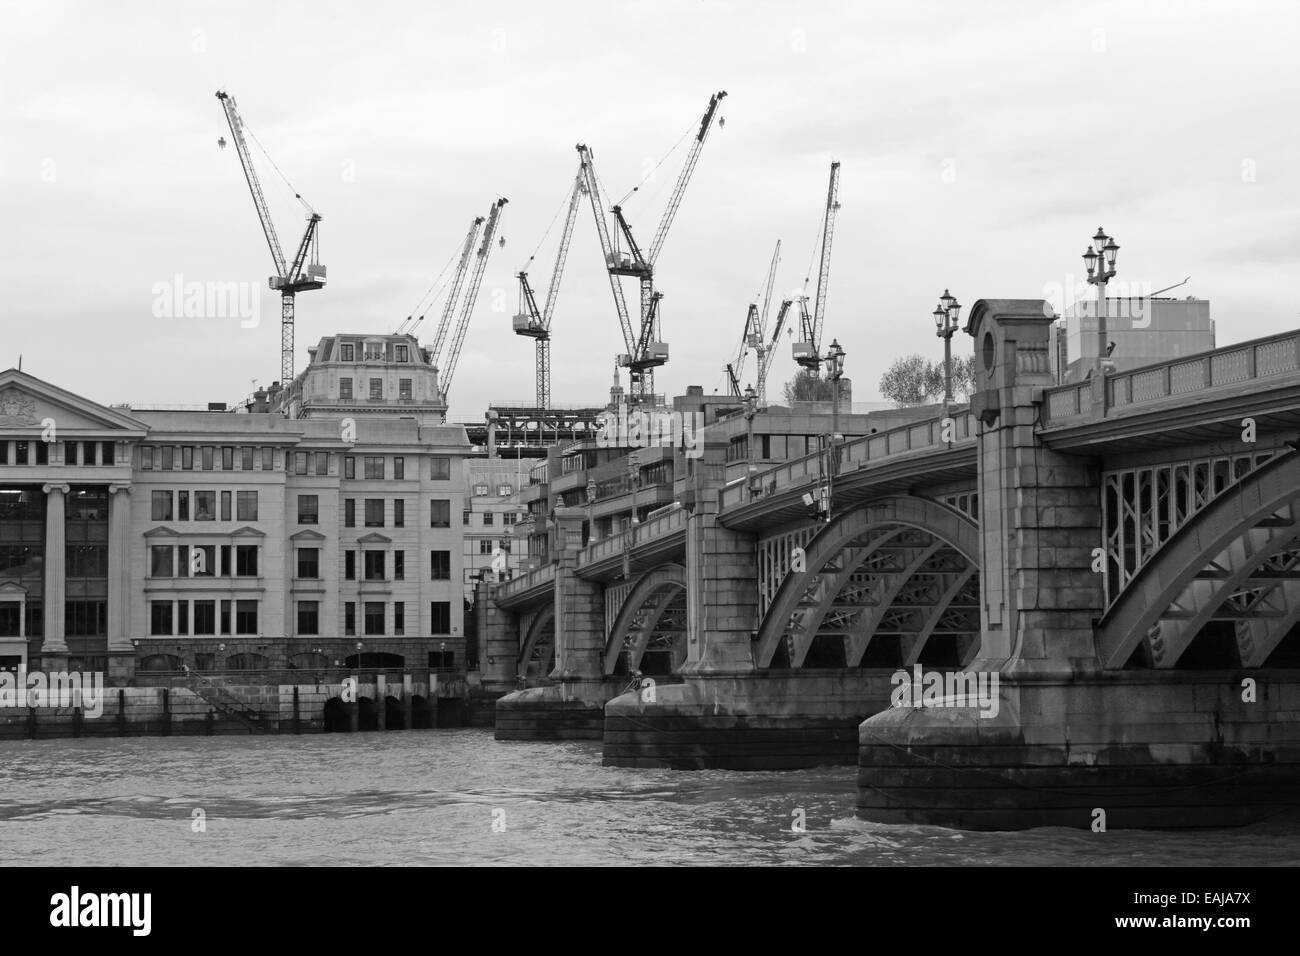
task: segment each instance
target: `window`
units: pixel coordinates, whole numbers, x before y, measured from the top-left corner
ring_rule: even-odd
[[[328,476],[328,465],[329,457],[327,452],[316,452],[314,455],[314,471],[317,476]]]
[[[395,348],[395,361],[399,363],[405,363],[409,361],[409,349],[407,345],[397,345]]]
[[[355,570],[355,551],[349,550],[344,553],[345,561],[345,571],[344,575],[346,580],[355,580],[356,575]]]
[[[353,397],[352,382],[352,377],[341,377],[339,381],[339,398],[342,400],[351,400]]]
[[[365,527],[384,527],[384,499],[365,499]]]
[[[227,635],[231,633],[231,600],[222,600],[220,603],[220,634]]]
[[[105,441],[100,443],[101,455],[100,465],[112,465],[115,463],[114,454],[114,443],[111,441]]]
[[[428,653],[428,667],[435,669],[450,669],[454,667],[454,661],[455,655],[453,651],[432,651]]]
[[[298,524],[318,524],[318,496],[299,494],[297,498]]]
[[[450,634],[450,601],[431,601],[430,616],[431,620],[430,629],[432,634]]]
[[[450,457],[437,456],[431,459],[431,480],[450,480]]]
[[[185,521],[189,520],[189,505],[190,497],[188,491],[182,490],[177,492],[177,521]]]
[[[214,446],[203,446],[201,450],[201,462],[203,470],[213,470],[214,464]]]
[[[355,635],[355,602],[345,602],[344,609],[345,613],[344,630],[347,636]]]
[[[399,636],[404,635],[404,602],[394,602],[394,634]]]
[[[162,470],[173,470],[174,466],[174,449],[170,446],[164,446],[162,449]]]
[[[479,540],[479,551],[480,555],[489,555],[493,554],[493,540],[484,538]]]
[[[510,526],[516,524],[519,516],[517,512],[509,511],[511,512],[504,512],[502,516],[504,526]]]
[[[489,492],[489,485],[485,484],[476,484],[473,489],[473,494],[476,496],[487,496]]]
[[[261,451],[261,469],[264,471],[273,471],[274,450],[270,447],[263,447]]]
[[[151,612],[150,635],[169,635],[173,634],[172,619],[173,606],[171,601],[150,601]]]
[[[404,527],[404,499],[395,499],[393,504],[394,506],[394,527]]]
[[[211,635],[216,633],[216,604],[214,600],[195,600],[193,604],[193,634],[198,635]]]
[[[494,525],[494,512],[483,512],[483,527],[490,527]]]
[[[173,547],[169,545],[155,545],[150,547],[150,576],[157,578],[169,578],[174,575],[173,562]]]
[[[355,479],[355,458],[352,456],[344,456],[344,478],[349,479]]]
[[[192,470],[194,462],[194,448],[191,446],[185,446],[181,449],[182,455],[182,468],[185,470]],[[90,451],[89,445],[86,451]]]
[[[231,554],[231,546],[227,545],[220,545],[220,573],[223,577],[232,575]]]
[[[188,568],[191,575],[196,576],[215,576],[217,569],[217,558],[216,545],[197,545],[191,547],[188,559]]]
[[[319,601],[298,601],[297,606],[297,634],[302,635],[317,635],[319,631]]]
[[[404,457],[400,456],[394,457],[394,479],[399,480],[404,480]]]
[[[365,550],[364,555],[364,578],[368,581],[377,581],[385,579],[385,552],[377,550]]]
[[[39,465],[43,465],[48,463],[48,452],[49,444],[43,441],[35,444],[35,462]]]
[[[153,521],[167,521],[172,520],[173,514],[172,506],[173,502],[173,496],[171,491],[155,491],[151,494],[151,515]]]
[[[363,459],[364,473],[365,479],[385,479],[385,473],[384,456],[366,456]]]
[[[256,521],[258,517],[258,491],[238,491],[236,496],[237,512],[237,520],[244,521]]]
[[[354,345],[349,343],[340,345],[340,361],[350,362],[354,361]]]
[[[223,490],[220,494],[220,517],[222,521],[228,521],[232,520],[232,492]]]
[[[401,550],[394,551],[394,562],[393,566],[394,580],[404,580],[404,560],[405,552]]]
[[[233,470],[234,464],[234,446],[222,446],[222,470]]]
[[[384,622],[385,606],[383,602],[364,602],[364,634],[369,635],[382,635],[384,631]]]
[[[240,600],[235,602],[236,606],[235,613],[235,634],[258,634],[257,611],[257,602],[253,600]]]
[[[470,510],[465,510],[462,515],[463,519],[463,526],[467,527],[471,525],[471,517],[473,512]]]
[[[348,498],[344,502],[344,526],[350,528],[355,526],[355,499]]]
[[[383,360],[384,356],[383,344],[376,342],[366,342],[364,345],[364,359],[367,361],[379,361]]]
[[[258,545],[240,545],[235,547],[235,576],[248,576],[255,577],[258,573]]]
[[[306,452],[299,451],[294,453],[294,471],[295,475],[308,475],[308,456]]]
[[[399,378],[399,400],[408,401],[412,400],[412,379],[406,378]]]
[[[513,492],[513,487],[508,484],[502,484],[497,486],[497,495],[503,497],[509,497]]]
[[[139,447],[140,467],[143,470],[153,470],[153,449],[149,446],[143,446]],[[7,455],[7,442],[0,442],[0,448],[3,448]],[[0,461],[0,463],[7,463],[7,461]]]
[[[445,550],[430,551],[431,580],[450,580],[450,552]]]
[[[200,490],[194,492],[195,506],[195,521],[211,521],[216,519],[216,493],[212,490]],[[244,491],[239,493],[243,495]]]
[[[182,600],[177,602],[176,609],[177,634],[186,635],[189,633],[189,602]]]
[[[378,378],[371,378],[369,381],[369,397],[373,400],[381,400],[383,396],[382,379]]]
[[[315,579],[319,577],[319,548],[298,548],[297,553],[297,578]]]
[[[245,471],[252,471],[254,468],[254,461],[255,449],[251,446],[241,446],[241,469]]]
[[[450,501],[447,499],[434,499],[430,501],[431,515],[430,527],[450,528]]]
[[[76,465],[79,443],[75,441],[67,441],[65,444],[64,460],[66,465]]]

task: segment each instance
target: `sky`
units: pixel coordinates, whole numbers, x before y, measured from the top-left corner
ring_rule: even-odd
[[[580,141],[589,145],[610,202],[640,185],[623,207],[642,244],[652,237],[693,132],[715,90],[728,94],[655,267],[670,363],[657,372],[657,392],[725,389],[724,364],[735,359],[748,304],[761,292],[776,240],[783,241],[775,297],[813,288],[830,161],[843,164],[822,343],[841,342],[855,401],[877,401],[881,373],[902,354],[943,355],[930,314],[946,287],[968,308],[981,298],[1075,298],[1085,286],[1080,257],[1099,224],[1121,245],[1116,292],[1150,292],[1192,277],[1176,294],[1208,298],[1220,345],[1295,328],[1300,309],[1287,289],[1300,259],[1300,125],[1295,124],[1300,6],[1283,2],[731,3],[724,2],[258,3],[224,2],[0,3],[0,369],[23,361],[23,370],[102,403],[183,404],[236,400],[279,377],[279,305],[265,281],[274,269],[246,186],[215,90],[228,90],[266,154],[252,148],[283,246],[296,247],[305,213],[266,155],[322,217],[319,246],[329,285],[297,298],[297,369],[325,334],[392,331],[418,307],[478,216],[499,196],[509,199],[450,389],[449,421],[481,421],[486,406],[534,400],[534,342],[510,333],[521,267],[544,299]],[[553,402],[604,405],[623,343],[589,206],[583,202],[552,321]],[[181,283],[245,283],[256,316],[217,307],[189,317],[168,291]],[[768,397],[795,372],[787,338],[776,351]],[[418,334],[427,346],[443,311],[435,299]],[[971,339],[959,332],[954,351],[970,353]]]

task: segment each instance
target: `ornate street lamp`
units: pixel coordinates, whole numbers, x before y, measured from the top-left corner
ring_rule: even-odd
[[[839,419],[840,381],[844,371],[845,352],[834,338],[823,361],[828,377],[832,384],[832,431],[830,445],[832,449],[832,471],[837,470],[838,463]]]
[[[753,421],[758,409],[758,398],[756,390],[751,385],[747,385],[743,393],[744,414],[747,426],[747,470],[746,475],[748,492],[752,497],[756,492],[755,482],[756,474],[756,468],[754,464],[754,446]]]
[[[944,404],[945,410],[953,401],[951,339],[958,326],[961,306],[946,288],[932,314],[936,327],[936,335],[944,339]]]
[[[1098,307],[1097,311],[1098,325],[1097,353],[1094,366],[1094,375],[1099,379],[1104,373],[1103,363],[1108,347],[1106,286],[1109,280],[1116,275],[1116,261],[1120,246],[1099,227],[1092,244],[1083,255],[1088,283],[1098,287]]]

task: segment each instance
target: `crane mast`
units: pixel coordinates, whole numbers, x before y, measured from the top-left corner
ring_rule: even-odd
[[[455,272],[447,292],[447,298],[435,337],[429,351],[431,365],[440,366],[442,349],[458,302],[460,290],[463,284],[479,229],[484,221],[484,217],[479,216],[474,219],[464,241],[462,252]]]
[[[829,270],[835,218],[840,206],[838,198],[840,169],[840,162],[831,163],[830,176],[821,243],[821,256],[814,310],[810,317],[806,304],[806,295],[800,302],[802,340],[794,345],[795,360],[802,366],[815,373],[821,365],[820,350],[829,278]]]
[[[506,199],[501,197],[491,207],[483,233],[482,243],[476,255],[474,267],[467,286],[460,316],[452,337],[445,369],[440,369],[440,383],[444,397],[449,393],[450,385],[454,375],[467,329],[483,278],[495,234]]]
[[[514,330],[516,334],[533,337],[535,341],[536,402],[539,412],[550,407],[551,397],[550,331],[553,314],[569,249],[581,195],[586,189],[582,164],[574,180],[544,308],[539,310],[525,270],[518,273],[522,311],[514,317]]]
[[[767,405],[766,396],[766,381],[770,368],[770,355],[778,343],[780,334],[784,327],[789,309],[792,305],[792,300],[783,300],[779,308],[771,338],[765,348],[760,353],[759,371],[756,389],[760,406]]]
[[[677,213],[722,99],[727,95],[724,90],[712,95],[646,256],[635,239],[619,205],[610,209],[628,251],[621,250],[611,241],[589,149],[580,144],[578,149],[583,158],[583,174],[586,179],[602,247],[628,352],[618,357],[618,364],[629,369],[631,384],[629,400],[633,405],[654,400],[654,368],[667,362],[670,353],[659,333],[659,301],[663,295],[654,288],[654,265]],[[638,278],[640,289],[639,330],[634,333],[618,276],[632,276]]]
[[[307,225],[293,260],[289,262],[285,259],[244,134],[244,124],[233,97],[221,90],[215,93],[222,106],[273,262],[276,273],[268,279],[269,288],[281,292],[282,304],[281,343],[281,381],[287,386],[294,376],[294,347],[295,297],[298,292],[320,289],[325,285],[326,270],[313,255],[311,264],[307,264],[307,256],[315,250],[318,239],[317,227],[322,217],[303,202],[309,213]]]

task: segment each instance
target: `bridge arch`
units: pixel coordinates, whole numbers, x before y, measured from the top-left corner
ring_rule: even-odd
[[[686,654],[685,633],[686,627],[687,571],[681,564],[669,563],[650,569],[635,582],[623,602],[609,629],[604,658],[604,674],[613,676],[625,662],[628,672],[639,670],[654,676],[666,676],[676,670],[684,661]]]
[[[952,506],[924,498],[904,495],[880,499],[840,515],[814,536],[803,549],[802,571],[791,567],[779,585],[761,623],[755,651],[758,668],[783,667],[902,666],[920,662],[938,666],[960,666],[973,657],[979,646],[979,528],[972,518]],[[939,633],[952,639],[931,641]]]
[[[1209,667],[1262,667],[1300,621],[1300,454],[1288,453],[1265,462],[1224,491],[1170,537],[1135,574],[1104,615],[1096,630],[1097,652],[1103,667],[1150,666],[1159,669]]]
[[[551,602],[541,608],[529,619],[524,622],[516,672],[517,677],[526,680],[544,680],[549,674],[554,662],[555,646],[555,604]]]

